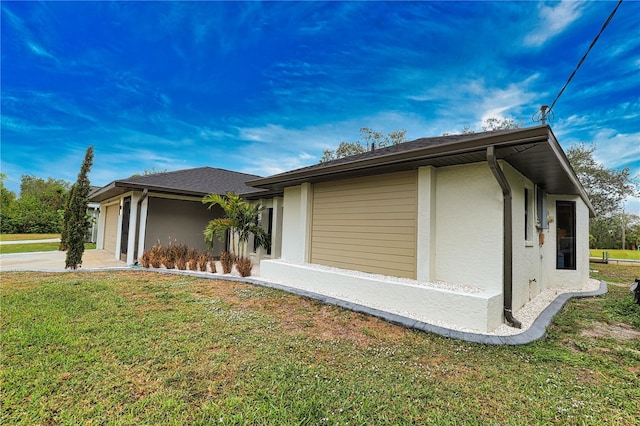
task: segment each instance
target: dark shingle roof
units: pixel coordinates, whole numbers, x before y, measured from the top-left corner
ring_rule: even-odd
[[[91,197],[92,201],[101,201],[131,190],[147,190],[157,192],[182,195],[203,196],[210,193],[225,194],[229,192],[233,192],[241,194],[258,192],[262,190],[245,185],[247,181],[256,179],[260,176],[210,167],[195,168],[133,177],[114,181],[108,185],[93,193]]]
[[[423,138],[408,142],[294,170],[263,178],[247,181],[249,185],[270,190],[274,192],[289,186],[294,186],[306,182],[310,183],[388,173],[396,171],[416,169],[423,166],[442,167],[483,162],[487,162],[487,147],[494,146],[496,158],[505,161],[533,182],[551,194],[580,195],[592,211],[591,205],[585,192],[549,126],[543,126],[457,135]]]
[[[322,163],[312,165],[289,171],[252,181],[250,183],[260,183],[267,180],[276,179],[279,177],[287,178],[285,177],[302,172],[310,172],[315,170],[319,172],[324,169],[331,169],[341,165],[355,165],[367,160],[390,156],[400,153],[421,150],[425,148],[430,148],[451,146],[452,148],[459,142],[461,142],[512,133],[514,129],[506,130],[490,131],[474,133],[421,138],[411,141],[406,142],[353,155]]]

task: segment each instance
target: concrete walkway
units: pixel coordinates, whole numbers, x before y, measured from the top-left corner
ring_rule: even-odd
[[[34,270],[51,272],[54,271],[64,271],[66,253],[61,251],[49,251],[45,252],[18,253],[4,254],[0,254],[0,271],[34,271]],[[82,268],[86,269],[101,268],[127,268],[127,263],[115,259],[114,254],[104,250],[86,250],[83,255],[83,259]]]
[[[20,244],[41,243],[51,243],[60,242],[60,238],[54,238],[50,239],[45,239],[27,240],[5,241],[0,241],[0,245],[13,245]]]

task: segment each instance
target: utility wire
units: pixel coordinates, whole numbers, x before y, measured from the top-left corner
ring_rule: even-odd
[[[623,0],[619,0],[618,4],[616,6],[611,13],[608,18],[605,22],[597,35],[594,39],[574,70],[569,77],[567,81],[559,92],[551,105],[547,111],[547,115],[551,112],[554,106],[582,64],[585,60],[587,56],[596,43],[600,36],[608,25],[617,11],[621,4]]]

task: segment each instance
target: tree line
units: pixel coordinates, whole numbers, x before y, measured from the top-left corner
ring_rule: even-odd
[[[20,197],[5,187],[4,182],[7,177],[4,173],[0,177],[0,224],[1,232],[10,234],[17,233],[61,233],[65,204],[72,184],[63,180],[50,178],[44,179],[29,175],[22,175],[20,186]]]

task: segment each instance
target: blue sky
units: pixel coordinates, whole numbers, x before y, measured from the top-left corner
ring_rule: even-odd
[[[226,168],[264,176],[316,163],[325,149],[358,139],[361,126],[384,132],[404,128],[409,139],[459,132],[465,126],[479,129],[484,117],[508,117],[532,126],[531,117],[542,104],[550,104],[617,3],[612,1],[582,2],[184,2],[1,2],[1,165],[7,187],[17,193],[22,173],[75,181],[86,147],[95,146],[95,162],[90,176],[92,184],[100,186],[145,170],[174,170],[203,166]],[[640,168],[640,2],[626,0],[555,107],[552,128],[564,148],[579,142],[596,143],[596,157],[611,169],[630,166],[636,175]],[[629,202],[629,209],[640,215],[640,199]]]

